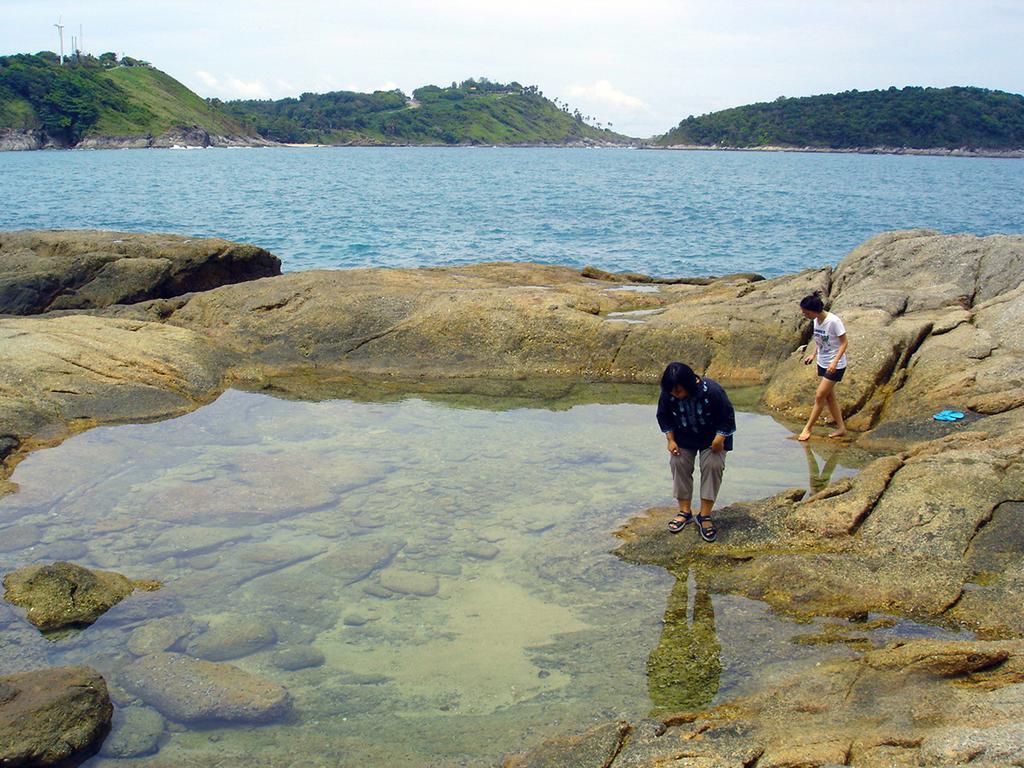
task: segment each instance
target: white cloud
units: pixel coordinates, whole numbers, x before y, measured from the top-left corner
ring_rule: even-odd
[[[590,105],[598,105],[619,110],[636,111],[649,109],[647,103],[636,97],[632,96],[617,88],[607,80],[599,80],[589,85],[572,85],[567,87],[566,91],[570,98],[586,102]]]
[[[205,70],[198,70],[194,73],[204,85],[206,93],[201,95],[211,95],[227,99],[262,99],[271,97],[269,89],[259,80],[246,81],[229,74],[222,79]]]

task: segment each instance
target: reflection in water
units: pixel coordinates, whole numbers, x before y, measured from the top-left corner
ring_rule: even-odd
[[[802,444],[806,454],[809,476],[809,484],[811,493],[817,493],[830,484],[837,467],[839,458],[842,452],[842,445],[830,446],[824,449],[825,457],[821,459],[807,442]]]
[[[664,616],[664,628],[657,647],[652,651],[647,664],[648,691],[654,709],[651,715],[697,710],[710,704],[718,690],[722,669],[720,640],[716,631],[714,608],[705,571],[700,563],[689,563],[687,579],[678,579],[669,597]]]

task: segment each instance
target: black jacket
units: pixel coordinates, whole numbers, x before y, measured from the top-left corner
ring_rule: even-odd
[[[725,451],[733,450],[733,438],[736,428],[734,408],[723,388],[710,378],[702,377],[698,392],[680,400],[662,391],[657,408],[657,421],[663,433],[673,432],[678,447],[693,450],[702,450],[710,447],[716,434],[725,435]]]

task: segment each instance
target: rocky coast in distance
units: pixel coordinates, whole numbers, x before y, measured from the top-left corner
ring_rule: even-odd
[[[684,359],[728,386],[757,385],[761,407],[796,420],[808,405],[814,384],[799,360],[808,328],[795,308],[801,295],[820,288],[850,329],[856,355],[841,399],[858,445],[878,456],[854,478],[840,480],[807,499],[801,489],[720,510],[724,530],[717,545],[680,545],[662,534],[671,509],[643,510],[619,532],[621,558],[662,566],[684,582],[692,568],[707,574],[718,590],[762,600],[786,615],[834,617],[820,642],[845,642],[873,612],[966,627],[977,637],[970,641],[905,641],[805,671],[796,678],[710,708],[673,712],[636,722],[581,723],[576,733],[504,760],[510,766],[613,766],[1014,765],[1024,752],[1024,458],[1024,237],[952,235],[910,231],[880,234],[853,251],[837,265],[767,280],[751,274],[669,283],[540,265],[501,263],[431,269],[312,271],[281,275],[277,260],[261,249],[218,241],[102,232],[0,233],[0,494],[16,491],[9,474],[25,454],[93,426],[171,417],[209,402],[230,386],[305,398],[415,392],[572,398],[581,383],[656,382],[666,360]],[[236,677],[229,665],[153,655],[135,661],[128,677],[139,696],[173,696],[161,682],[183,666],[198,679],[217,682],[228,713],[276,712],[287,706],[287,692]],[[0,677],[0,755],[15,749],[11,717],[26,722],[26,681]],[[93,697],[98,724],[73,742],[92,749],[109,721],[109,700]],[[936,423],[930,415],[949,406],[968,412],[962,423]],[[50,670],[77,691],[91,672]],[[164,714],[181,720],[175,705],[154,703]]]

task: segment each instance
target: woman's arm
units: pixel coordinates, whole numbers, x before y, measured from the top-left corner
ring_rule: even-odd
[[[657,411],[657,420],[660,428],[667,438],[667,449],[670,454],[675,455],[679,455],[679,450],[675,440],[673,431],[675,426],[674,420],[668,398],[664,393],[660,396]]]
[[[715,424],[716,434],[711,447],[712,451],[717,453],[725,449],[725,439],[736,432],[735,410],[724,389],[719,386],[716,396]]]
[[[802,362],[806,365],[811,363],[815,360],[816,348],[815,343],[812,336],[812,340],[805,346],[805,356]]]

